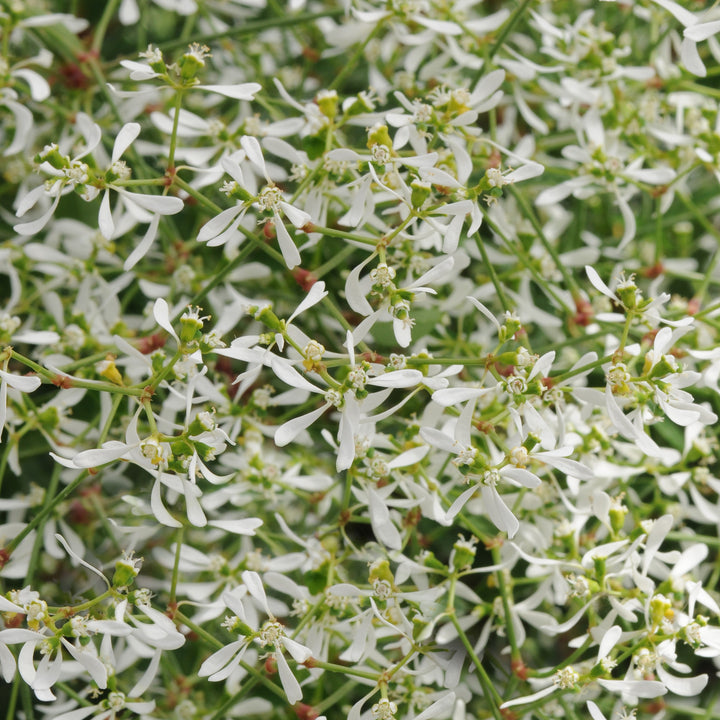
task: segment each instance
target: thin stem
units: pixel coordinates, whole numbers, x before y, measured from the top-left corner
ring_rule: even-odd
[[[43,529],[48,516],[47,515],[39,527],[39,532],[36,534],[24,581],[28,585],[32,585],[41,549],[44,544]],[[57,489],[62,468],[59,464],[55,464],[49,483],[45,493],[44,506],[50,505]]]
[[[478,678],[483,689],[483,693],[495,720],[502,720],[502,716],[499,709],[499,705],[502,704],[502,699],[499,695],[492,681],[488,675],[457,619],[455,612],[451,612],[450,618],[457,632],[459,637],[477,670]]]
[[[533,0],[524,0],[514,12],[503,27],[500,33],[491,47],[487,54],[487,60],[491,61],[507,38],[514,29],[530,5]],[[475,80],[477,81],[481,75],[481,70],[479,70]]]
[[[126,387],[100,381],[84,380],[79,378],[54,373],[48,370],[26,357],[12,350],[12,358],[25,365],[31,369],[41,377],[54,384],[61,384],[67,382],[73,387],[83,388],[123,395],[139,396],[143,394],[143,390],[136,388]]]
[[[239,23],[219,32],[196,36],[195,41],[199,43],[208,43],[218,40],[225,40],[229,38],[247,35],[254,36],[267,29],[284,27],[310,23],[316,20],[344,15],[345,10],[341,7],[336,8],[328,8],[321,12],[296,15],[289,14],[284,17],[258,21]],[[186,39],[181,38],[163,44],[163,50],[168,50],[186,45]]]
[[[179,118],[182,105],[183,89],[177,88],[176,93],[174,106],[173,125],[170,139],[170,143],[168,157],[168,169],[172,172],[174,165],[174,161],[177,144],[177,138],[179,123]]]
[[[8,703],[6,716],[6,720],[15,720],[16,717],[15,712],[17,704],[17,700],[20,687],[21,684],[25,684],[23,680],[18,676],[16,676],[11,689],[10,695],[8,699]]]
[[[341,71],[335,78],[329,86],[331,90],[340,87],[350,73],[355,70],[358,63],[362,57],[368,44],[380,31],[386,23],[378,22],[362,43],[359,44],[353,54],[346,63]]]
[[[489,275],[496,292],[499,301],[505,312],[511,312],[511,306],[508,301],[494,266],[490,260],[479,232],[475,233],[475,241],[484,263],[486,269]]]
[[[107,0],[102,15],[95,28],[92,45],[92,49],[99,53],[101,49],[109,23],[119,4],[120,0]]]
[[[36,529],[55,508],[60,503],[68,497],[71,496],[87,477],[89,472],[83,470],[79,476],[59,492],[50,504],[46,506],[37,514],[33,518],[6,546],[7,554],[11,554],[30,533]]]
[[[201,306],[209,293],[233,271],[242,264],[254,249],[252,245],[246,244],[229,263],[225,263],[221,270],[215,274],[212,278],[190,301],[187,305],[194,306]],[[177,323],[184,312],[184,309],[177,313],[172,322]]]
[[[181,556],[182,545],[184,534],[184,528],[180,527],[177,532],[175,541],[176,545],[175,555],[172,573],[171,583],[169,599],[169,603],[170,607],[176,603],[176,596],[179,573],[179,568]]]
[[[549,242],[535,213],[522,193],[517,188],[510,186],[510,192],[533,227],[539,240],[545,249],[552,258],[555,265],[560,272],[567,287],[575,298],[580,295],[578,287],[574,277],[568,270],[553,245]]]
[[[351,675],[375,681],[379,681],[381,677],[381,673],[376,673],[365,671],[363,671],[351,666],[347,666],[323,661],[314,658],[307,664],[311,667],[319,667],[323,669],[344,674],[345,675]]]
[[[515,662],[521,661],[521,655],[512,618],[512,612],[511,605],[513,604],[512,595],[512,589],[506,581],[504,570],[497,570],[495,574],[502,599],[503,607],[505,618],[505,628],[510,646],[511,650],[511,659]],[[492,545],[492,551],[493,563],[499,566],[502,562],[500,550],[497,545]]]

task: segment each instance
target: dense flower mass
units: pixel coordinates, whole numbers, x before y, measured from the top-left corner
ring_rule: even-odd
[[[105,2],[0,2],[0,140],[3,159],[0,264],[0,672],[9,689],[5,718],[67,720],[220,720],[226,718],[389,720],[715,718],[720,651],[720,471],[717,430],[720,407],[720,204],[719,7],[694,0],[510,0],[289,0],[109,0]]]

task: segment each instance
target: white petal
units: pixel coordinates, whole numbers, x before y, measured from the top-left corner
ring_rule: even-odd
[[[422,445],[406,451],[398,455],[395,459],[388,463],[388,466],[392,469],[403,467],[407,467],[421,461],[427,454],[430,448],[426,445]]]
[[[153,315],[158,325],[165,330],[179,343],[181,343],[170,321],[169,314],[169,308],[167,302],[164,298],[157,298],[153,307]]]
[[[106,188],[101,203],[98,218],[98,226],[103,237],[107,240],[111,240],[115,229],[110,203],[110,191]]]
[[[366,490],[368,499],[368,510],[374,534],[378,541],[382,543],[387,547],[394,550],[400,550],[402,546],[402,539],[400,533],[392,522],[388,508],[384,501],[374,489],[368,486]]]
[[[622,635],[622,631],[621,627],[617,625],[613,625],[610,629],[606,631],[599,645],[598,658],[598,662],[608,656]]]
[[[434,428],[430,428],[422,427],[420,430],[420,435],[425,441],[431,445],[447,452],[455,454],[457,450],[454,439],[448,435]]]
[[[443,407],[449,407],[482,396],[492,391],[486,388],[459,387],[457,388],[445,388],[435,391],[432,396],[432,400]]]
[[[251,596],[258,601],[269,616],[273,616],[269,608],[266,595],[262,581],[258,573],[254,571],[246,571],[248,570],[242,572],[241,577]]]
[[[13,229],[20,235],[33,235],[41,231],[50,219],[54,213],[58,205],[60,197],[59,192],[55,197],[49,209],[41,216],[35,220],[29,222],[16,224]]]
[[[420,170],[421,180],[432,183],[433,185],[451,188],[453,189],[462,187],[462,185],[451,175],[447,172],[434,167],[422,168]]]
[[[500,707],[501,710],[518,705],[526,704],[547,696],[556,690],[558,686],[550,685],[549,686],[531,695],[504,702]]]
[[[419,370],[409,369],[392,371],[379,376],[368,378],[367,384],[380,387],[391,388],[406,388],[413,387],[421,383],[424,377]]]
[[[144,210],[154,214],[167,215],[171,215],[179,213],[184,207],[184,203],[180,198],[166,195],[157,195],[134,193],[127,191],[122,188],[115,188],[119,194],[123,197],[126,202],[135,204]]]
[[[140,242],[131,253],[125,261],[122,268],[127,271],[133,268],[137,262],[145,256],[149,250],[157,234],[160,219],[160,215],[154,215],[152,220],[149,225],[145,234]]]
[[[525,469],[510,466],[506,466],[500,470],[502,477],[511,479],[523,486],[532,489],[538,487],[541,483],[540,479],[537,476]]]
[[[328,293],[325,289],[325,285],[324,281],[320,281],[314,283],[303,300],[297,307],[290,317],[287,322],[290,323],[300,314],[316,304],[328,295]]]
[[[33,126],[33,117],[32,112],[25,107],[13,101],[5,100],[5,105],[11,110],[15,117],[15,130],[12,143],[4,150],[3,155],[8,156],[15,154],[23,150]]]
[[[668,672],[662,665],[658,664],[656,670],[658,677],[669,691],[678,695],[686,697],[696,697],[700,694],[707,684],[709,679],[707,674],[703,674],[693,677],[678,677]]]
[[[322,390],[311,383],[302,376],[288,361],[273,354],[269,354],[265,357],[275,375],[281,380],[292,387],[316,393],[323,394]]]
[[[74,659],[82,665],[101,690],[107,688],[107,677],[108,675],[106,666],[95,656],[89,651],[84,651],[73,646],[67,639],[63,638],[61,640],[63,645]]]
[[[264,175],[269,183],[270,179],[266,167],[261,147],[257,139],[252,136],[242,136],[240,142],[248,158]]]
[[[507,532],[509,538],[514,537],[518,530],[520,525],[518,520],[507,506],[498,492],[494,487],[488,486],[481,486],[481,492],[487,516],[499,530]]]
[[[169,527],[182,527],[182,523],[175,519],[164,506],[161,495],[161,481],[155,480],[151,494],[151,507],[153,514],[160,524]]]
[[[301,688],[297,680],[292,673],[282,652],[276,652],[275,657],[281,682],[289,703],[294,704],[300,701],[303,697]]]
[[[29,84],[32,99],[36,101],[42,101],[48,98],[51,93],[50,86],[44,78],[34,71],[27,68],[20,68],[13,71],[11,75],[24,79]]]
[[[281,641],[286,650],[289,652],[296,662],[303,663],[312,657],[312,652],[310,649],[296,641],[286,636],[282,636]]]
[[[253,100],[256,93],[263,88],[260,84],[251,82],[237,85],[200,85],[195,87],[219,94],[238,100]]]
[[[279,205],[285,215],[296,228],[301,228],[311,221],[311,215],[305,211],[301,210],[286,202],[280,200]]]
[[[257,518],[245,518],[247,519],[229,520],[212,520],[208,522],[208,526],[216,527],[226,532],[242,535],[254,535],[256,529],[262,525],[263,521]]]
[[[292,269],[301,263],[301,256],[282,219],[277,211],[274,213],[274,224],[279,246],[288,269]]]
[[[198,242],[205,242],[221,234],[243,211],[242,205],[237,205],[223,211],[216,216],[212,218],[200,228],[197,238]]]
[[[699,23],[689,27],[686,27],[683,34],[685,38],[689,38],[693,41],[697,42],[708,39],[711,36],[720,32],[720,20],[716,20],[708,22]]]
[[[697,45],[691,38],[684,38],[681,47],[681,60],[686,69],[696,75],[702,77],[707,76],[707,71],[703,63],[698,50]]]
[[[73,466],[79,468],[90,468],[97,467],[121,458],[128,453],[131,448],[127,444],[113,441],[104,444],[103,448],[87,450],[81,452],[72,458]]]
[[[123,126],[117,136],[113,147],[112,158],[113,163],[119,159],[138,136],[140,132],[141,126],[137,123],[128,123]]]
[[[454,692],[450,691],[442,697],[433,703],[413,719],[415,720],[429,720],[438,716],[447,717],[450,715],[455,703],[456,696]]]
[[[635,237],[636,231],[636,222],[635,217],[626,199],[618,192],[616,192],[616,199],[623,218],[625,227],[623,235],[617,249],[622,249]]]
[[[636,681],[630,680],[614,680],[598,679],[598,684],[611,692],[620,693],[626,693],[637,697],[651,699],[666,694],[667,690],[665,686],[662,682],[641,680]]]
[[[232,642],[214,653],[204,661],[198,671],[198,677],[204,677],[214,675],[228,664],[235,656],[247,643],[247,639],[243,638],[242,639]],[[212,677],[210,681],[215,681]]]
[[[42,383],[41,379],[35,375],[25,376],[16,375],[0,370],[0,378],[10,387],[22,392],[32,392],[39,388]]]
[[[154,654],[146,670],[128,694],[131,697],[138,697],[142,695],[146,692],[156,675],[158,670],[162,653],[161,649],[157,649]]]
[[[486,74],[478,83],[475,87],[471,96],[471,104],[474,104],[489,97],[499,89],[504,81],[505,77],[505,70],[499,69]]]
[[[101,571],[86,561],[73,551],[63,536],[59,533],[55,533],[54,536],[57,541],[61,544],[69,556],[77,563],[99,576],[108,587],[110,587],[109,582]]]

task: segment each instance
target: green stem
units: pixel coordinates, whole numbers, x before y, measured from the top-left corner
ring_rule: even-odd
[[[88,472],[83,470],[78,477],[59,492],[50,504],[44,507],[8,544],[5,548],[10,555],[27,536],[41,524],[45,519],[57,506],[60,503],[75,492],[75,491],[88,476]]]
[[[173,125],[170,140],[170,144],[168,156],[168,168],[171,173],[174,168],[174,161],[177,144],[177,136],[179,124],[179,118],[182,105],[183,90],[179,88],[176,91],[174,107]]]
[[[18,676],[16,676],[11,688],[10,695],[7,702],[8,702],[7,709],[6,720],[16,720],[15,709],[16,711],[17,701],[20,685],[26,683]]]
[[[513,662],[521,662],[521,655],[515,631],[514,623],[512,621],[512,613],[511,606],[513,603],[512,594],[512,590],[506,581],[504,570],[497,570],[495,574],[502,599],[505,621],[505,629],[511,650],[511,658]],[[502,562],[500,550],[497,545],[492,545],[492,552],[493,563],[499,566]]]
[[[176,536],[176,549],[174,561],[171,581],[169,605],[174,605],[176,602],[176,596],[179,573],[179,568],[184,531],[183,527],[178,529]]]
[[[175,614],[176,620],[185,625],[206,642],[216,649],[224,648],[224,644],[201,627],[195,623],[182,613],[178,611]],[[275,694],[281,698],[286,699],[284,691],[263,675],[255,668],[247,663],[241,662],[240,664],[256,681],[261,683]]]
[[[44,379],[54,384],[59,384],[65,381],[69,382],[71,387],[76,387],[90,389],[102,392],[109,392],[115,394],[121,394],[135,396],[139,396],[143,394],[143,389],[127,387],[99,381],[84,380],[79,378],[69,376],[59,375],[48,370],[26,357],[12,350],[12,358],[32,369],[37,374]]]
[[[218,40],[224,40],[229,38],[247,35],[254,36],[267,29],[284,27],[310,23],[316,20],[339,16],[344,14],[344,8],[338,7],[336,8],[328,8],[321,12],[296,15],[289,14],[285,17],[259,21],[239,23],[219,32],[196,36],[195,41],[201,43],[208,43]],[[163,43],[163,49],[167,50],[186,45],[186,40],[182,38],[178,40]]]
[[[475,241],[484,263],[486,269],[489,275],[496,292],[499,301],[505,312],[511,312],[511,307],[505,294],[493,263],[489,259],[484,244],[479,232],[475,233]]]
[[[21,682],[21,689],[20,689],[23,708],[25,715],[24,720],[35,720],[34,703],[29,686],[25,682]]]
[[[326,670],[340,673],[346,675],[351,675],[371,680],[378,682],[383,675],[380,673],[376,673],[360,670],[351,666],[347,666],[323,661],[313,658],[309,662],[309,666],[314,667],[319,667]]]
[[[519,7],[517,8],[505,24],[495,41],[488,51],[487,56],[488,61],[492,60],[502,45],[518,23],[530,5],[533,0],[523,0]],[[482,67],[474,79],[476,83],[482,75]]]
[[[554,383],[557,384],[564,382],[572,377],[591,371],[594,369],[599,368],[603,365],[613,360],[613,356],[609,355],[588,364],[565,372],[551,378]]]
[[[346,695],[357,687],[356,683],[349,681],[341,686],[336,690],[326,697],[319,703],[313,706],[313,710],[319,714],[323,713],[327,709],[339,706],[339,701]]]
[[[6,444],[0,457],[0,490],[2,487],[5,471],[9,460],[10,454],[16,441],[13,435],[8,434]]]
[[[92,44],[92,49],[99,53],[102,47],[103,42],[111,17],[115,12],[120,0],[107,0],[102,15],[95,28]]]
[[[313,225],[312,232],[317,232],[328,236],[342,238],[351,240],[375,247],[377,244],[378,240],[374,238],[360,235],[357,234],[323,226]]]
[[[385,26],[385,22],[378,22],[362,43],[360,43],[353,54],[345,64],[343,68],[329,85],[329,89],[336,89],[341,86],[348,75],[355,70],[358,63],[364,54],[366,48],[369,43]]]
[[[569,271],[559,256],[554,246],[549,242],[535,213],[525,197],[516,187],[510,186],[510,192],[533,227],[536,233],[538,238],[545,249],[552,258],[557,268],[560,272],[567,287],[571,292],[574,297],[580,297],[580,292],[574,277]]]
[[[201,304],[206,298],[208,294],[234,270],[241,265],[254,249],[252,245],[246,244],[229,263],[223,261],[223,266],[203,288],[187,303],[191,306],[202,306]],[[173,323],[177,323],[185,310],[180,310],[173,319]]]
[[[502,699],[499,695],[492,681],[488,675],[457,619],[455,612],[451,612],[450,618],[457,632],[460,639],[468,653],[476,668],[479,680],[482,687],[484,696],[490,708],[492,714],[495,720],[503,720],[498,706],[502,703]]]
[[[44,539],[42,529],[45,525],[48,515],[39,526],[35,539],[28,564],[24,582],[29,585],[33,584],[34,577],[41,549],[44,544]],[[44,506],[50,505],[58,487],[62,466],[56,464],[53,469],[49,483],[45,493],[44,502]]]

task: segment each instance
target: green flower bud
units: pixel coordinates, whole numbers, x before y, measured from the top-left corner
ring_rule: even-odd
[[[198,307],[194,308],[189,308],[187,312],[183,314],[180,320],[181,326],[179,336],[182,343],[187,345],[199,339],[202,334],[203,321],[209,319],[209,317],[200,317],[201,308]]]
[[[122,558],[115,563],[115,571],[112,580],[112,584],[114,588],[122,588],[131,585],[138,574],[142,564],[142,558],[134,558],[132,552],[129,554],[124,554]]]
[[[182,80],[188,83],[195,80],[201,69],[205,67],[205,57],[211,57],[208,47],[197,43],[193,43],[187,52],[183,55],[178,64]]]
[[[371,128],[368,135],[367,147],[370,148],[375,145],[383,145],[392,151],[392,141],[389,134],[387,126],[378,124]]]
[[[259,310],[255,315],[255,319],[263,323],[267,327],[275,332],[284,332],[285,328],[285,322],[277,317],[270,307],[266,306]]]
[[[411,182],[411,202],[414,208],[421,208],[422,206],[431,195],[432,188],[431,184],[417,179]]]
[[[321,90],[316,97],[316,102],[322,114],[327,118],[332,119],[337,115],[338,107],[338,95],[336,91],[332,90]]]
[[[370,565],[369,580],[370,584],[372,584],[379,580],[388,582],[392,586],[394,586],[394,575],[390,569],[389,562],[383,558],[374,562]]]

